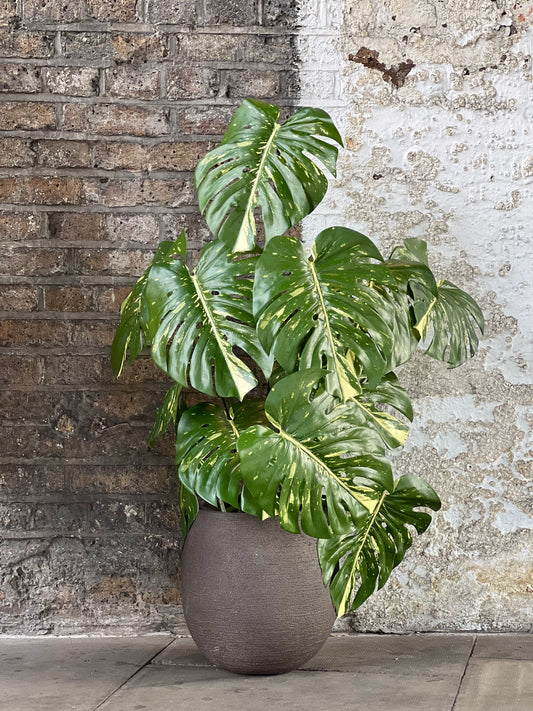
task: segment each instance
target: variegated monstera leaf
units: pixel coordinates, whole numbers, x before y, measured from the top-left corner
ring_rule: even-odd
[[[185,259],[186,249],[186,235],[183,231],[175,241],[164,241],[160,243],[150,265],[137,282],[130,293],[123,302],[121,306],[121,318],[115,334],[111,349],[111,364],[115,377],[120,376],[127,358],[131,362],[139,355],[146,344],[141,322],[141,314],[145,306],[145,293],[150,271],[153,266],[160,264],[170,264],[177,258]]]
[[[271,359],[266,355],[257,338],[252,310],[252,287],[251,278],[258,255],[235,259],[222,242],[214,241],[204,247],[195,270],[190,271],[183,261],[177,260],[155,265],[150,269],[144,293],[145,307],[142,314],[142,326],[151,345],[151,355],[155,363],[178,383],[185,387],[191,387],[205,394],[241,398],[257,384],[254,374],[235,352],[237,347],[251,356],[268,378],[271,368]]]
[[[414,509],[421,506],[437,509],[440,505],[438,497],[428,484],[415,477],[405,477],[395,483],[380,438],[367,426],[361,425],[360,413],[351,402],[337,405],[327,392],[314,390],[324,376],[322,371],[311,370],[295,373],[278,382],[268,396],[264,409],[273,429],[258,424],[243,431],[238,440],[243,480],[260,508],[272,516],[277,515],[283,528],[294,533],[301,531],[320,539],[319,553],[325,584],[331,586],[332,599],[339,615],[361,604],[378,582],[383,584],[411,544],[411,533],[405,526],[412,525],[421,533],[431,521],[429,514]]]
[[[323,367],[328,370],[327,389],[343,402],[361,393],[360,379],[364,376],[370,389],[375,388],[387,371],[394,344],[394,324],[397,318],[397,307],[386,295],[386,287],[395,287],[395,281],[389,272],[377,247],[364,235],[346,228],[334,227],[320,232],[309,256],[300,241],[292,237],[278,237],[270,241],[257,263],[253,292],[254,310],[259,338],[267,351],[272,353],[284,370],[290,373],[297,367],[301,369]]]
[[[200,403],[186,410],[181,416],[177,430],[176,447],[176,462],[178,477],[187,494],[197,495],[214,507],[223,507],[230,506],[250,514],[261,516],[261,510],[242,481],[239,456],[237,450],[237,441],[240,433],[252,424],[268,425],[264,410],[264,400],[248,400],[235,406],[227,411],[215,403]],[[192,503],[185,511],[186,529],[190,528],[197,510]]]
[[[282,124],[277,123],[280,108],[258,101],[246,100],[235,113],[220,145],[205,156],[197,166],[195,179],[200,207],[213,234],[218,237],[234,252],[251,250],[255,244],[256,232],[254,210],[258,205],[261,210],[266,240],[281,234],[315,209],[326,193],[328,181],[316,161],[320,161],[334,176],[338,150],[333,141],[342,146],[342,140],[329,115],[321,109],[305,108],[298,111]]]
[[[278,515],[282,528],[295,533],[302,531],[311,536],[324,537],[350,532],[374,507],[379,496],[375,490],[377,485],[392,490],[393,484],[390,464],[385,455],[384,445],[376,433],[365,425],[353,403],[336,404],[334,399],[327,391],[315,392],[325,371],[314,369],[295,373],[278,382],[271,390],[265,403],[265,413],[272,426],[255,425],[245,430],[239,437],[238,444],[243,480],[262,510],[272,516]]]
[[[423,240],[411,238],[404,241],[404,245],[395,249],[392,253],[387,265],[409,295],[413,303],[413,328],[419,340],[429,340],[425,353],[429,356],[448,363],[449,367],[456,367],[462,364],[477,351],[479,340],[476,328],[483,334],[484,330],[484,316],[479,306],[470,295],[447,280],[442,280],[437,283],[428,267],[427,246]]]

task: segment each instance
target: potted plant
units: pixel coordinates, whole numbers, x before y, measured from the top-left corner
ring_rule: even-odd
[[[410,402],[394,371],[423,343],[426,354],[456,367],[475,353],[484,318],[474,299],[448,281],[437,281],[429,267],[425,242],[408,238],[385,258],[369,238],[343,226],[323,230],[310,249],[287,231],[317,207],[329,185],[323,169],[334,175],[341,137],[326,111],[303,107],[280,125],[278,107],[247,99],[235,113],[220,145],[201,159],[194,174],[200,207],[215,238],[204,247],[194,268],[186,266],[186,234],[160,244],[152,262],[124,302],[112,349],[112,366],[116,375],[149,344],[154,363],[174,381],[156,417],[151,442],[173,421],[176,433],[176,461],[184,537],[183,588],[185,616],[197,644],[220,667],[252,673],[277,672],[296,667],[317,651],[332,627],[331,600],[338,616],[356,608],[385,583],[412,543],[412,532],[424,533],[441,501],[428,483],[415,476],[393,477],[388,451],[403,446],[413,414]],[[187,406],[187,392],[203,393],[203,401]],[[315,612],[305,594],[309,589],[312,601],[320,600],[324,613]],[[313,632],[310,643],[302,642],[300,626]],[[260,214],[264,236],[258,241],[256,217]],[[270,549],[255,536],[274,537]],[[272,588],[285,585],[280,597]],[[290,548],[292,558],[281,560]]]

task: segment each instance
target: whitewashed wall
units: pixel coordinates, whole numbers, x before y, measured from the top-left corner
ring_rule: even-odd
[[[531,386],[532,340],[533,118],[532,94],[533,1],[493,0],[302,0],[300,18],[301,104],[322,106],[332,113],[345,138],[346,150],[341,157],[339,172],[321,211],[307,219],[305,234],[308,240],[322,227],[339,223],[359,229],[375,239],[385,252],[404,237],[421,237],[429,241],[432,266],[440,275],[469,290],[482,305],[488,324],[478,357],[456,371],[422,357],[402,370],[401,378],[414,400],[416,417],[406,450],[397,461],[399,472],[414,472],[427,478],[440,493],[444,504],[432,528],[419,541],[384,589],[354,615],[340,622],[339,629],[402,631],[423,630],[530,630],[533,618],[533,488],[531,460],[533,445],[529,432],[533,400]],[[410,60],[414,65],[399,87],[385,80],[384,72]],[[363,48],[379,53],[380,70],[349,60]]]

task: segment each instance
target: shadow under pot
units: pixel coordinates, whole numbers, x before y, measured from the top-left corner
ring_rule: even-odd
[[[184,543],[182,562],[182,595],[185,620],[196,644],[209,661],[219,668],[242,674],[278,674],[295,669],[314,657],[328,637],[336,617],[329,593],[323,583],[316,551],[316,540],[305,535],[293,534],[281,529],[277,520],[269,519],[263,521],[242,512],[224,512],[201,509]]]

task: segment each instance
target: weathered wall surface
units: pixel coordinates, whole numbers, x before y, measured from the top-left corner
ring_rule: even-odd
[[[432,528],[419,541],[384,589],[340,626],[360,630],[530,630],[533,617],[533,486],[530,431],[532,342],[531,235],[533,220],[533,96],[531,57],[533,49],[533,2],[522,0],[469,0],[442,2],[435,0],[368,0],[350,1],[303,0],[300,17],[301,102],[329,107],[343,131],[347,146],[336,181],[320,214],[307,219],[308,238],[318,229],[334,223],[353,226],[377,240],[385,253],[403,237],[422,237],[429,242],[432,266],[445,278],[470,291],[483,307],[488,324],[478,357],[458,370],[447,370],[440,364],[421,358],[402,371],[401,378],[414,400],[416,418],[406,451],[398,460],[398,471],[416,473],[429,479],[443,497],[443,507]]]
[[[140,359],[118,383],[113,381],[108,353],[120,303],[151,257],[155,244],[189,225],[189,246],[198,250],[206,233],[196,213],[192,173],[198,159],[221,135],[236,105],[247,95],[275,101],[295,95],[293,4],[281,1],[161,0],[85,0],[6,0],[0,3],[0,416],[0,633],[132,632],[182,629],[179,602],[179,530],[170,442],[164,442],[155,452],[147,447],[147,433],[167,385],[147,360]]]

